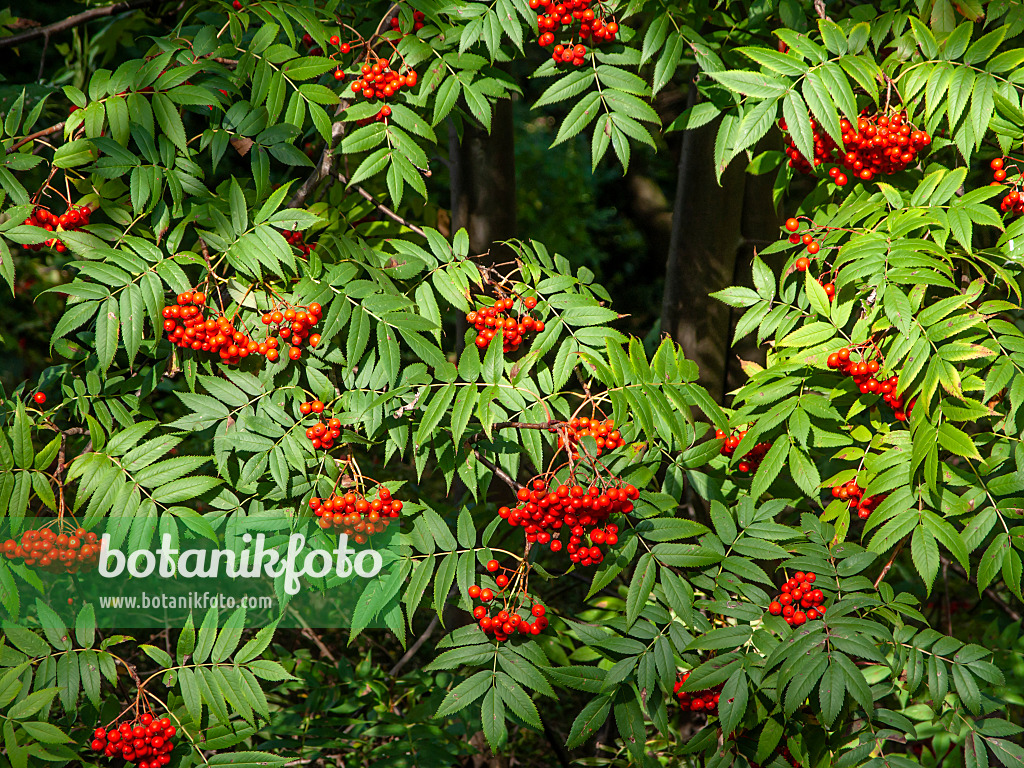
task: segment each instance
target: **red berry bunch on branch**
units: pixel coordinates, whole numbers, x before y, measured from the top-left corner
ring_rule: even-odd
[[[497,560],[490,560],[487,565],[487,570],[493,573],[501,571],[494,579],[501,597],[495,595],[494,590],[474,584],[468,588],[468,596],[473,600],[478,600],[482,603],[474,608],[473,615],[483,632],[494,635],[496,640],[503,642],[516,633],[524,635],[539,635],[548,625],[545,608],[528,593],[526,585],[526,566],[522,563],[518,569],[501,568]],[[498,597],[501,607],[492,614],[490,606]]]
[[[836,294],[836,285],[832,282],[824,282],[823,278],[818,280],[830,302],[833,302]]]
[[[417,71],[400,66],[402,71],[393,70],[389,59],[379,58],[373,63],[366,62],[361,65],[358,77],[350,86],[351,91],[356,97],[360,96],[368,101],[381,101],[392,97],[405,87],[413,87],[418,83]],[[382,121],[391,114],[391,108],[384,104],[374,119]]]
[[[872,375],[879,371],[880,365],[877,360],[855,362],[851,361],[851,350],[844,347],[827,357],[827,366],[847,375],[851,376],[862,394],[877,393],[882,395],[882,400],[890,405],[894,411],[894,417],[899,421],[906,421],[917,399],[909,401],[905,410],[903,398],[895,394],[898,387],[898,375],[879,381]]]
[[[797,572],[794,576],[781,586],[781,593],[768,605],[768,613],[774,616],[782,615],[789,625],[795,627],[819,618],[825,614],[823,591],[812,587],[817,577],[814,573]]]
[[[412,30],[408,32],[402,32],[400,20],[397,15],[392,18],[390,24],[392,30],[401,33],[403,37],[414,34],[423,28],[425,24],[425,16],[423,12],[419,11],[413,11],[413,21]]]
[[[756,444],[749,452],[742,456],[737,465],[737,470],[743,474],[756,472],[762,460],[773,444],[766,442]],[[742,439],[747,434],[747,430],[743,430],[730,435],[720,428],[716,433],[716,438],[724,441],[720,451],[720,455],[732,456]]]
[[[527,541],[548,545],[553,552],[561,551],[563,543],[560,533],[563,526],[570,532],[566,546],[571,562],[586,566],[603,562],[602,545],[614,546],[618,540],[618,526],[607,522],[611,514],[627,514],[633,510],[633,501],[639,497],[639,491],[633,486],[614,479],[603,485],[560,484],[552,488],[545,478],[537,476],[529,485],[518,490],[517,497],[520,505],[513,508],[503,506],[497,511],[500,517],[507,520],[510,525],[524,527]]]
[[[268,327],[269,340],[276,342],[275,335],[280,337],[285,344],[289,344],[288,356],[292,360],[298,360],[302,354],[302,345],[305,343],[314,348],[320,344],[321,335],[311,331],[320,321],[323,314],[323,307],[318,303],[312,303],[305,307],[294,307],[283,304],[261,316],[261,322]]]
[[[264,342],[256,342],[248,332],[236,329],[233,321],[225,316],[207,318],[203,309],[207,298],[205,293],[189,291],[178,295],[175,304],[164,307],[162,314],[165,319],[163,328],[168,340],[181,348],[188,348],[198,351],[208,351],[217,353],[225,364],[234,365],[251,354],[263,355],[271,362],[277,361],[279,355],[277,339],[268,337]]]
[[[569,31],[569,37],[554,47],[552,57],[557,64],[565,63],[579,66],[583,64],[587,51],[584,41],[594,45],[615,40],[619,28],[617,22],[608,20],[598,3],[597,11],[592,6],[592,0],[529,0],[529,7],[540,12],[537,17],[539,34],[538,42],[541,47],[546,47],[555,43],[556,32]],[[578,42],[574,43],[570,28],[578,24]]]
[[[75,231],[88,224],[92,211],[90,207],[86,205],[80,206],[69,206],[65,213],[57,215],[38,205],[23,223],[27,225],[40,227],[49,232]],[[44,243],[24,244],[22,248],[39,252],[44,246],[53,248],[58,252],[64,253],[68,247],[57,237],[47,239]]]
[[[713,688],[695,692],[685,692],[680,690],[690,675],[690,672],[684,672],[680,680],[675,683],[674,690],[680,706],[684,711],[701,712],[712,715],[717,713],[720,694],[724,686],[724,683]]]
[[[901,111],[871,114],[865,110],[854,124],[845,118],[840,121],[843,145],[840,149],[812,118],[810,123],[814,144],[814,157],[809,160],[801,154],[791,136],[787,133],[787,152],[790,166],[803,173],[811,173],[824,164],[836,164],[827,172],[837,186],[845,186],[851,176],[868,182],[878,175],[891,175],[903,170],[915,161],[919,153],[932,142],[928,132],[916,129],[908,120],[907,114]],[[784,119],[780,120],[780,129],[789,131]]]
[[[813,256],[819,252],[820,248],[820,242],[816,240],[810,228],[802,234],[798,233],[800,226],[800,221],[795,218],[790,218],[785,223],[785,229],[790,232],[789,239],[790,243],[795,244],[803,243],[806,247],[806,251]],[[805,271],[809,267],[810,261],[807,257],[799,257],[796,262],[796,268],[800,271]]]
[[[392,498],[390,491],[385,486],[379,486],[376,499],[369,500],[359,492],[349,491],[341,495],[334,494],[324,499],[315,496],[309,500],[309,507],[319,519],[318,526],[325,530],[333,530],[353,537],[355,542],[359,544],[365,543],[371,535],[384,531],[393,519],[398,518],[403,507],[403,501]]]
[[[331,417],[325,421],[320,421],[306,429],[305,435],[311,442],[313,448],[328,450],[333,447],[334,441],[340,437],[341,423],[339,419]],[[322,414],[325,407],[322,401],[317,400],[300,403],[299,410],[302,415],[317,414]]]
[[[97,536],[94,532],[87,532],[83,529],[66,527],[62,518],[59,522],[60,532],[48,527],[37,529],[27,529],[21,532],[20,542],[10,538],[2,544],[3,555],[9,560],[20,560],[26,566],[39,568],[52,573],[73,573],[90,570],[98,564],[100,547]]]
[[[106,729],[101,727],[95,730],[91,744],[92,749],[113,758],[120,757],[128,763],[137,763],[137,768],[156,768],[169,764],[171,760],[170,754],[175,747],[174,739],[178,731],[168,718],[155,719],[151,713],[144,713],[134,721],[122,723],[115,728]]]
[[[1013,161],[1009,158],[996,158],[991,161],[990,166],[993,172],[993,178],[992,185],[1001,185],[1010,186],[1010,191],[1000,200],[1000,210],[1004,213],[1011,213],[1015,215],[1024,214],[1024,195],[1021,191],[1019,170],[1016,165],[1008,166],[1007,161]],[[1016,172],[1012,184],[1007,184],[1008,169]]]
[[[863,497],[864,489],[860,488],[855,479],[834,487],[831,492],[833,497],[848,502],[849,509],[857,509],[858,518],[866,520],[878,505],[886,498],[888,494],[878,494],[867,498]]]
[[[497,299],[492,306],[480,306],[466,315],[467,322],[475,328],[477,332],[475,343],[478,348],[484,349],[496,338],[502,338],[503,352],[507,353],[516,351],[527,336],[532,333],[541,333],[545,328],[545,324],[528,313],[537,307],[537,298],[530,296],[518,300],[522,306],[518,315],[514,317],[507,313],[515,306],[517,299],[509,297]]]
[[[298,249],[303,256],[308,256],[311,251],[316,249],[317,245],[315,242],[310,244],[305,243],[305,234],[301,231],[283,230],[281,233],[289,244]]]
[[[560,426],[552,426],[549,431],[558,433],[558,449],[569,448],[573,460],[578,460],[580,456],[578,446],[579,441],[586,437],[593,437],[596,443],[596,456],[600,456],[605,451],[610,451],[625,444],[619,430],[615,428],[614,419],[599,420],[595,418],[580,417],[574,418]]]

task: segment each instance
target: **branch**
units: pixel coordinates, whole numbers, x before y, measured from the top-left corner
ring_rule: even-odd
[[[537,423],[511,422],[503,422],[492,424],[492,430],[498,430],[510,428],[519,429],[548,430],[561,422],[553,420],[547,422]],[[467,443],[471,445],[484,439],[489,439],[485,432],[478,432],[468,438]]]
[[[389,671],[389,676],[394,677],[412,658],[432,634],[439,624],[439,617],[435,614],[425,630],[408,650]]]
[[[398,214],[375,199],[370,193],[360,186],[354,186],[355,191],[376,207],[381,213],[406,227],[418,235],[426,237],[423,229],[409,222]],[[337,176],[340,181],[347,185],[349,180],[343,175],[339,173]]]
[[[521,485],[503,470],[491,461],[485,458],[473,447],[472,452],[476,459],[486,467],[491,470],[494,475],[504,481],[512,490],[517,491],[525,486]]]
[[[15,144],[7,150],[6,154],[12,153],[26,144],[39,138],[53,134],[63,129],[65,122],[61,122],[49,127],[36,132],[27,136]],[[3,38],[0,38],[1,43]]]
[[[892,555],[873,584],[876,591],[880,584],[891,568],[896,558],[902,550],[906,542],[908,537],[904,537],[896,547]]]
[[[302,206],[317,184],[323,179],[330,175],[334,164],[334,148],[345,133],[345,122],[338,121],[332,124],[331,141],[326,143],[319,161],[314,169],[294,194],[288,204],[288,208],[297,208]],[[335,119],[347,108],[348,102],[342,99],[335,112]]]
[[[146,7],[157,4],[161,0],[128,0],[130,1],[116,3],[112,5],[89,10],[44,27],[37,27],[16,35],[0,38],[0,49],[12,47],[41,36],[49,36],[87,23],[95,19],[109,16],[122,12]]]
[[[1024,616],[1004,601],[991,587],[987,587],[982,592],[988,597],[1014,621],[1017,622],[1021,621]],[[977,584],[976,579],[972,577],[956,562],[951,560],[940,554],[940,561],[958,574],[971,584]]]

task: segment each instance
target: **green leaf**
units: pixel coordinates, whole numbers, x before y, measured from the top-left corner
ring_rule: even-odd
[[[923,525],[919,525],[914,530],[911,543],[912,556],[915,567],[925,583],[928,593],[930,593],[939,569],[939,555],[937,542],[931,532]]]
[[[638,561],[628,590],[626,602],[626,618],[627,626],[631,626],[636,620],[648,599],[654,584],[657,572],[657,563],[650,553],[644,553]]]
[[[488,690],[492,688],[493,674],[490,670],[482,670],[473,675],[448,692],[434,716],[436,718],[447,717],[460,711],[479,698]]]

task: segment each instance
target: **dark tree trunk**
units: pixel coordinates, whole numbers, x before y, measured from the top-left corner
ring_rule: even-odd
[[[449,123],[450,182],[453,232],[465,227],[469,235],[471,255],[489,252],[491,263],[510,259],[508,250],[495,244],[516,237],[516,188],[514,146],[514,126],[511,100],[500,100],[495,105],[491,132],[465,122],[461,142],[453,121]]]
[[[742,228],[746,177],[741,159],[733,162],[723,174],[720,186],[715,177],[713,156],[717,126],[717,121],[684,134],[680,151],[671,237],[667,261],[661,325],[662,331],[670,334],[683,348],[687,357],[698,363],[701,383],[717,401],[723,400],[730,336],[730,312],[727,306],[709,297],[711,293],[732,284],[736,275],[737,253],[743,239]]]

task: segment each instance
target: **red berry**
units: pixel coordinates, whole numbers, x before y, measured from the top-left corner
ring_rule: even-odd
[[[38,390],[33,396],[33,400],[38,404],[42,405],[46,402],[47,398],[46,394]]]
[[[500,566],[497,560],[491,559],[486,565],[487,570],[491,572],[497,571]]]
[[[788,231],[792,232],[796,232],[799,227],[799,221],[795,218],[789,218],[785,223],[785,227]]]

